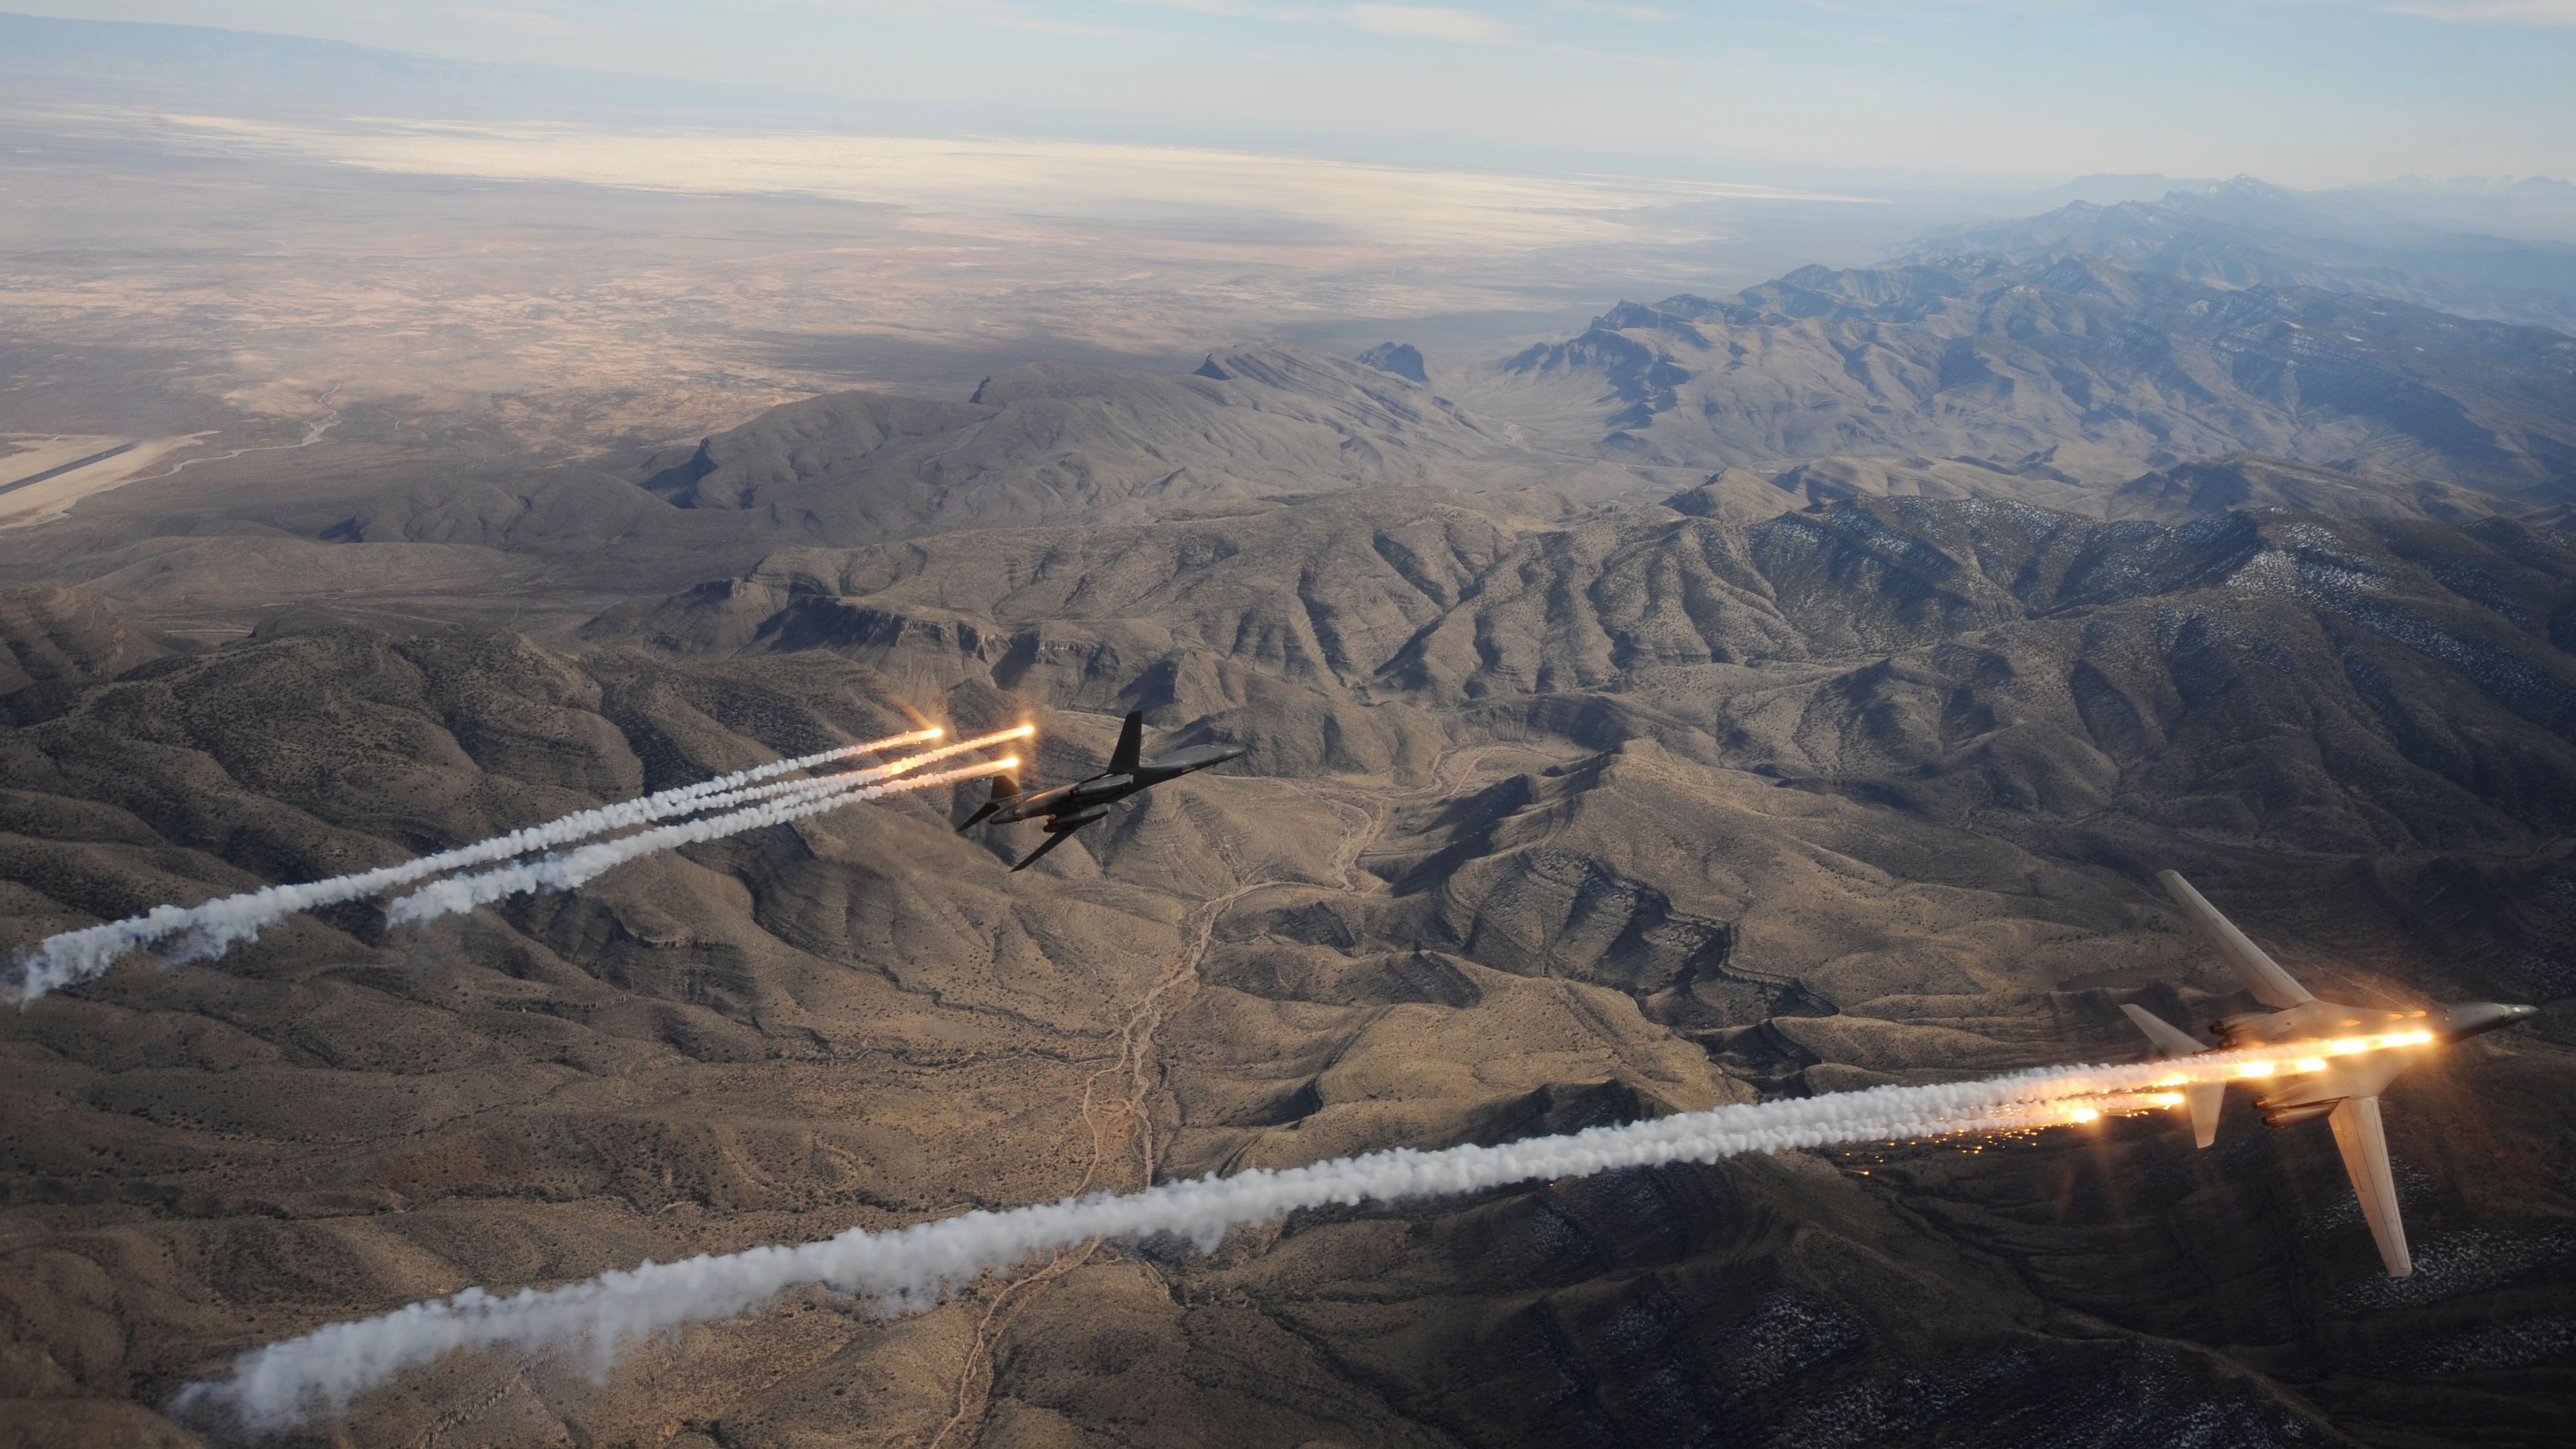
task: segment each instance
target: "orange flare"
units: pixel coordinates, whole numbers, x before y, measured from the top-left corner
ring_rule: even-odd
[[[872,753],[909,744],[921,743],[941,737],[944,733],[943,728],[935,726],[893,735],[847,747],[845,752],[849,754]]]
[[[1002,731],[948,744],[862,770],[817,777],[818,780],[861,779],[882,779],[904,774],[931,762],[1003,743],[1032,732],[1024,726],[1017,729]]]
[[[1015,758],[1002,758],[897,780],[878,786],[872,798],[880,798],[913,792],[999,773],[1016,767],[1020,762]]]

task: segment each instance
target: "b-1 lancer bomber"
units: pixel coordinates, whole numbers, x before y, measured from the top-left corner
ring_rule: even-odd
[[[1141,760],[1143,717],[1140,711],[1126,714],[1118,741],[1106,769],[1080,781],[1025,795],[1011,776],[995,776],[990,799],[957,827],[959,834],[982,822],[1008,823],[1045,817],[1046,841],[1012,865],[1013,873],[1027,868],[1075,832],[1104,818],[1110,805],[1175,778],[1241,757],[1244,748],[1233,745],[1200,745],[1149,760]]]
[[[2272,1127],[2326,1116],[2389,1276],[2406,1277],[2412,1270],[2379,1108],[2379,1094],[2394,1078],[2440,1044],[2479,1034],[2538,1015],[2537,1007],[2472,1001],[2441,1008],[2399,1011],[2347,1006],[2316,999],[2173,870],[2158,873],[2167,892],[2255,999],[2269,1009],[2223,1017],[2210,1026],[2221,1045],[2215,1049],[2134,1003],[2122,1009],[2165,1056],[2188,1056],[2212,1050],[2273,1048],[2283,1059],[2240,1062],[2232,1072],[2257,1090],[2256,1107]],[[2200,1148],[2213,1143],[2227,1081],[2213,1080],[2180,1086]]]

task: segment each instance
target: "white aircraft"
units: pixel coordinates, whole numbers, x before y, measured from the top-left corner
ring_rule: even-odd
[[[2167,870],[2157,876],[2170,895],[2251,994],[2269,1010],[2234,1015],[2211,1023],[2221,1045],[2213,1048],[2133,1003],[2122,1009],[2165,1056],[2184,1056],[2208,1051],[2317,1042],[2318,1056],[2239,1067],[2239,1074],[2263,1091],[2254,1104],[2272,1126],[2326,1116],[2389,1275],[2403,1278],[2412,1272],[2377,1099],[2388,1083],[2438,1043],[2480,1034],[2539,1014],[2537,1007],[2471,1001],[2436,1010],[2394,1011],[2352,1007],[2317,1000],[2175,872]],[[2227,1082],[2189,1083],[2181,1088],[2200,1148],[2213,1143]]]

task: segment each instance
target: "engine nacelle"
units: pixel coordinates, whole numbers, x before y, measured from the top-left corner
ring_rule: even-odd
[[[2267,1100],[2258,1100],[2256,1107],[2262,1112],[2267,1126],[2277,1127],[2329,1115],[2342,1102],[2341,1097],[2319,1101],[2305,1101],[2275,1105]]]

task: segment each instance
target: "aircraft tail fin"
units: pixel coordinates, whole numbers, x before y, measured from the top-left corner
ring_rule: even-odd
[[[1020,788],[1010,775],[998,775],[993,777],[989,799],[955,828],[958,834],[962,834],[991,815],[1017,797]]]
[[[1114,775],[1135,773],[1141,763],[1143,716],[1141,711],[1133,711],[1125,716],[1119,738],[1106,772]]]
[[[2312,995],[2211,905],[2177,871],[2159,871],[2158,880],[2204,938],[2259,1002],[2275,1009],[2289,1009],[2313,999]]]
[[[2393,1179],[2377,1096],[2347,1098],[2336,1104],[2329,1116],[2330,1125],[2389,1277],[2410,1277],[2412,1266]]]

